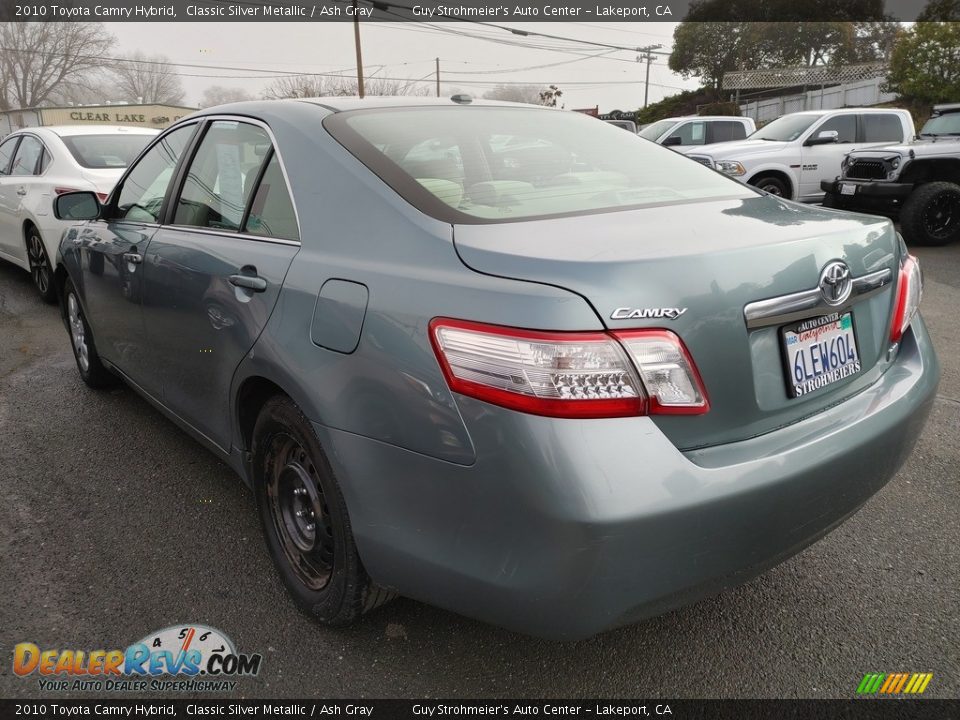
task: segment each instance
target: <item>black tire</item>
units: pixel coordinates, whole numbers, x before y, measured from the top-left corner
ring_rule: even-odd
[[[37,228],[29,224],[25,233],[25,239],[27,254],[31,275],[34,285],[43,301],[49,304],[54,304],[57,300],[57,294],[54,279],[54,273],[41,236]]]
[[[780,177],[773,175],[760,175],[750,179],[749,184],[773,195],[789,199],[790,195],[789,189],[786,183]]]
[[[69,277],[65,283],[63,293],[63,312],[71,342],[73,352],[81,378],[91,388],[100,389],[115,386],[119,379],[103,365],[97,352],[92,332],[86,319],[76,290]]]
[[[360,616],[395,597],[395,593],[380,588],[372,582],[362,564],[353,538],[350,521],[343,495],[310,423],[290,398],[278,395],[268,400],[259,414],[253,433],[253,461],[254,487],[261,524],[270,555],[281,578],[299,609],[316,621],[329,626],[344,626],[356,621]]]
[[[904,203],[900,216],[901,230],[906,241],[912,244],[930,246],[942,246],[960,239],[960,185],[951,182],[937,181],[922,185],[913,191]]]

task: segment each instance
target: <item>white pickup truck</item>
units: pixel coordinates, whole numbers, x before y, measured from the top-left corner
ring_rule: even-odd
[[[787,198],[807,202],[820,202],[825,194],[820,186],[821,180],[832,180],[840,174],[843,157],[851,151],[910,140],[916,134],[909,110],[847,108],[833,110],[807,111],[785,115],[761,128],[745,140],[677,149],[693,159],[770,193]]]

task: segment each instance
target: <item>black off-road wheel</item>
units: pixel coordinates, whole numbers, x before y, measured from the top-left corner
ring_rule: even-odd
[[[92,332],[87,321],[76,290],[71,280],[67,278],[63,291],[63,311],[71,341],[71,345],[80,376],[89,387],[99,389],[115,386],[119,382],[118,378],[103,365],[99,357]]]
[[[362,564],[353,537],[349,516],[341,490],[310,423],[292,400],[284,396],[276,396],[267,401],[256,422],[253,435],[253,471],[258,510],[268,550],[282,580],[299,609],[316,621],[329,626],[344,626],[354,622],[363,614],[392,599],[396,594],[374,585]]]
[[[750,179],[749,184],[772,195],[789,199],[790,195],[789,189],[786,182],[780,178],[774,175],[761,175]]]
[[[906,241],[912,244],[930,246],[942,246],[960,239],[960,185],[951,182],[937,181],[922,185],[913,191],[904,203],[900,217],[901,230]]]
[[[36,227],[29,225],[26,230],[25,237],[28,261],[31,275],[34,285],[43,301],[49,304],[57,302],[57,296],[52,267],[41,236]]]

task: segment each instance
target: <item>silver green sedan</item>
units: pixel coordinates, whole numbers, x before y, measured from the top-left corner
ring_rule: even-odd
[[[555,638],[580,638],[667,610],[752,577],[811,544],[849,517],[887,483],[911,452],[934,399],[940,368],[919,311],[922,279],[918,264],[886,219],[808,207],[761,193],[662,147],[573,112],[475,101],[458,95],[451,100],[338,98],[244,103],[203,110],[170,127],[135,161],[103,205],[92,193],[66,193],[55,200],[56,215],[77,222],[63,237],[55,273],[61,306],[81,377],[96,389],[122,379],[228,464],[253,488],[269,552],[296,605],[324,624],[345,625],[398,593],[515,630]]]

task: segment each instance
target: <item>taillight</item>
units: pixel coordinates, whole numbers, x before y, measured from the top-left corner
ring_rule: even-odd
[[[541,332],[439,318],[431,322],[430,335],[440,364],[451,390],[504,407],[533,414],[570,418],[626,417],[653,413],[706,412],[708,405],[699,376],[679,338],[668,331],[632,331],[614,334],[602,332]]]
[[[897,298],[890,331],[890,342],[899,342],[918,310],[922,297],[922,276],[918,259],[911,255],[907,255],[902,264],[899,275],[897,293]]]

